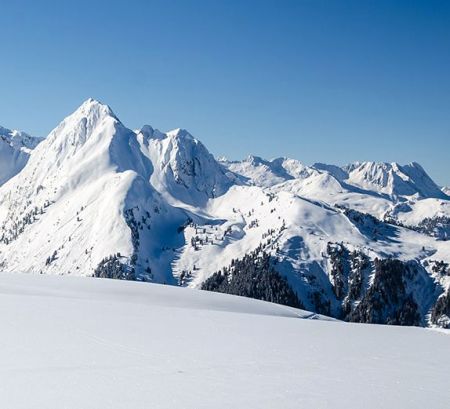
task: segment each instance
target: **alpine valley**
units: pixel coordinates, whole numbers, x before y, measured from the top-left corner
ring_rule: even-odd
[[[442,327],[450,328],[450,191],[436,185],[418,163],[409,164],[361,162],[342,167],[319,163],[307,166],[294,159],[280,158],[269,160],[251,156],[242,161],[216,160],[203,144],[185,130],[179,129],[164,133],[147,125],[136,131],[127,128],[108,107],[90,98],[42,140],[17,131],[0,128],[0,270],[5,272],[106,277],[178,285],[251,297],[281,303],[352,322]]]

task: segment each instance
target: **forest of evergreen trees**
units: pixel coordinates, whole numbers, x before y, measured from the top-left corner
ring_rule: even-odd
[[[375,271],[372,284],[360,302],[352,312],[348,315],[347,319],[352,322],[386,324],[416,326],[420,325],[420,316],[418,306],[411,293],[407,292],[407,287],[404,280],[410,275],[414,275],[415,271],[408,264],[396,259],[374,259]]]
[[[117,279],[128,280],[136,280],[134,269],[133,267],[121,261],[121,256],[119,253],[105,258],[101,261],[97,267],[94,272],[94,277],[105,278]]]
[[[222,270],[215,273],[204,282],[201,288],[204,290],[243,296],[299,308],[304,308],[297,295],[289,284],[286,278],[280,275],[274,268],[270,255],[259,249],[257,250],[249,254],[238,260],[233,260],[230,266]]]
[[[431,315],[431,322],[436,325],[438,325],[444,328],[450,328],[450,291],[446,291],[448,292],[440,297],[439,297],[435,305],[432,310]]]

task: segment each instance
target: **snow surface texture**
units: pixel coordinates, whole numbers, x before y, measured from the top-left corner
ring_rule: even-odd
[[[0,302],[2,335],[0,354],[0,404],[1,408],[16,409],[181,408],[185,409],[234,408],[286,409],[303,408],[375,408],[447,408],[450,395],[448,384],[448,368],[450,364],[450,344],[448,334],[427,329],[353,324],[323,320],[305,312],[269,303],[221,294],[124,281],[14,274],[1,274],[0,279]]]
[[[450,262],[450,198],[437,186],[417,163],[402,166],[395,163],[356,163],[343,167],[321,164],[307,166],[294,159],[279,158],[270,161],[252,156],[241,162],[216,161],[203,144],[183,129],[162,133],[148,125],[135,132],[124,126],[108,106],[90,98],[71,115],[65,118],[42,143],[20,147],[30,158],[21,170],[14,165],[0,172],[0,180],[6,181],[0,188],[0,266],[3,271],[92,276],[110,274],[108,263],[122,266],[128,277],[160,283],[179,284],[197,288],[215,272],[260,246],[277,260],[277,270],[286,277],[306,308],[317,311],[317,293],[329,307],[329,313],[338,316],[343,300],[358,305],[361,298],[342,300],[338,294],[337,284],[350,270],[344,265],[337,276],[329,251],[330,246],[342,245],[345,251],[362,253],[371,260],[393,258],[415,263],[415,276],[406,283],[406,290],[420,307],[420,325],[432,325],[429,319],[430,310],[440,295],[450,287],[450,270],[438,267]],[[369,269],[361,278],[363,295],[373,283],[374,271]],[[17,145],[8,130],[8,149]]]

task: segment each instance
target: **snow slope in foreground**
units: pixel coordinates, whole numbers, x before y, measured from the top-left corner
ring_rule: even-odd
[[[0,407],[12,409],[167,408],[361,408],[447,408],[449,403],[448,372],[450,365],[450,339],[447,334],[424,329],[341,323],[323,320],[308,320],[309,313],[269,303],[219,294],[151,284],[86,278],[1,274],[0,279],[0,336]]]

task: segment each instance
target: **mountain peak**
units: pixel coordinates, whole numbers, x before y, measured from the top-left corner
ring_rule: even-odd
[[[140,129],[136,131],[136,134],[140,134],[144,136],[146,140],[153,139],[162,139],[166,138],[166,134],[163,133],[149,125],[145,125],[140,128]]]
[[[180,138],[189,139],[195,139],[186,129],[178,128],[172,130],[167,132],[166,135],[170,137]]]
[[[15,130],[11,130],[0,126],[0,186],[17,174],[24,168],[29,158],[31,151],[43,140],[40,138],[33,137],[24,132]]]
[[[0,126],[0,138],[7,143],[13,148],[19,150],[24,150],[29,151],[35,148],[42,140],[42,138],[34,137],[22,131],[15,130],[11,130]]]
[[[110,132],[100,132],[101,129],[114,127],[118,124],[122,125],[120,121],[108,105],[102,103],[92,98],[90,98],[85,101],[71,114],[64,119],[49,135],[46,139],[46,144],[53,144],[56,140],[59,147],[57,151],[66,151],[67,147],[83,145],[90,137],[95,130],[103,136],[113,134]]]
[[[244,161],[256,166],[267,164],[268,161],[267,161],[260,157],[255,155],[248,155],[246,159]]]
[[[83,102],[79,107],[72,115],[78,114],[84,117],[89,117],[94,116],[96,117],[111,116],[117,119],[117,118],[111,109],[108,105],[104,104],[99,101],[92,98],[89,98]]]
[[[390,196],[410,196],[417,195],[421,197],[443,198],[443,193],[428,175],[421,165],[416,162],[412,162],[406,165],[401,165],[396,162],[369,162],[356,162],[345,166],[341,169],[347,174],[345,181],[351,185],[368,190],[374,190]]]

